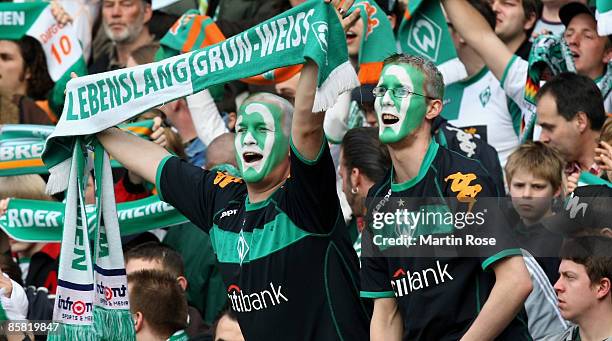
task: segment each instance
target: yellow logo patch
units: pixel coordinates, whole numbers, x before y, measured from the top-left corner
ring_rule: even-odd
[[[450,175],[445,178],[445,181],[452,180],[451,186],[451,190],[457,194],[457,198],[459,202],[468,203],[468,209],[470,212],[473,206],[476,201],[476,197],[478,193],[482,190],[482,186],[479,184],[471,185],[472,181],[477,179],[477,177],[474,173],[462,174],[461,172],[457,172],[457,173]]]
[[[230,175],[219,171],[217,171],[217,174],[213,182],[214,184],[220,186],[218,187],[223,188],[227,186],[228,184],[233,183],[241,183],[242,179]]]

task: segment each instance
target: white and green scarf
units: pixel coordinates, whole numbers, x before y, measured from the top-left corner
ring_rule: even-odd
[[[612,35],[612,1],[608,0],[596,0],[596,18],[597,22],[598,34],[601,36]]]
[[[397,39],[402,52],[408,54],[421,56],[431,61],[436,64],[443,74],[449,74],[446,69],[454,70],[460,62],[457,56],[452,39],[450,35],[444,14],[441,6],[440,1],[413,0],[409,1],[397,35]]]
[[[77,34],[74,26],[70,24],[61,28],[51,13],[50,2],[25,2],[23,3],[0,3],[0,18],[2,18],[0,33],[0,39],[11,40],[18,40],[27,35],[32,37],[39,41],[45,54],[49,74],[55,85],[49,96],[49,105],[58,115],[64,100],[64,92],[66,84],[70,79],[70,73],[74,72],[80,75],[88,74],[81,46],[77,38]]]

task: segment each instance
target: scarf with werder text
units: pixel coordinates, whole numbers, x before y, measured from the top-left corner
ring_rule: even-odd
[[[396,53],[396,47],[394,39],[390,39],[394,34],[391,24],[385,13],[374,1],[368,0],[363,0],[355,3],[351,9],[360,8],[360,14],[363,25],[363,33],[361,39],[358,59],[359,67],[358,77],[361,84],[377,84],[383,67],[383,63],[384,59]]]
[[[48,98],[50,107],[58,115],[64,100],[64,92],[66,84],[70,79],[70,73],[74,72],[78,75],[88,74],[81,46],[78,40],[75,27],[71,24],[60,27],[51,13],[51,5],[47,2],[25,2],[23,3],[0,3],[0,17],[2,21],[0,25],[0,39],[13,40],[19,40],[26,35],[34,38],[39,41],[45,54],[48,71],[51,78],[55,83]]]
[[[444,14],[441,7],[440,1],[434,0],[415,0],[409,1],[397,35],[397,39],[402,52],[406,54],[421,56],[433,62],[443,74],[450,74],[454,72],[460,62],[457,56]]]
[[[67,85],[66,103],[59,123],[47,142],[43,158],[50,171],[47,191],[54,194],[67,188],[67,177],[70,167],[75,136],[94,134],[159,105],[203,90],[212,85],[248,77],[281,67],[304,63],[307,57],[318,65],[318,83],[312,112],[323,112],[334,104],[339,94],[359,85],[354,69],[348,61],[344,31],[333,7],[321,0],[306,2],[274,17],[220,43],[188,53],[165,59],[159,62],[73,79]],[[279,30],[278,22],[294,22],[293,31],[288,31],[289,26]]]
[[[179,54],[189,52],[225,41],[226,38],[214,21],[209,17],[205,15],[201,15],[197,10],[187,10],[173,25],[160,41],[160,48],[156,54],[155,58],[156,62]],[[260,85],[269,85],[285,81],[289,79],[301,71],[301,65],[293,65],[267,71],[259,75],[241,79],[245,83]],[[296,23],[290,19],[294,18],[290,16],[284,21],[272,22],[270,25],[269,34],[274,35],[282,28],[292,30]]]

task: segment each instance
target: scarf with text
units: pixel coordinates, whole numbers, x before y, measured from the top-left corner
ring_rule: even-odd
[[[159,62],[73,79],[68,83],[64,111],[56,128],[47,141],[43,159],[51,172],[47,187],[48,193],[56,193],[67,189],[67,177],[75,136],[93,134],[120,123],[149,109],[181,97],[196,93],[213,85],[247,77],[280,67],[305,63],[306,58],[313,60],[319,67],[317,88],[312,112],[323,112],[334,104],[339,94],[358,86],[358,81],[355,72],[348,60],[344,31],[333,7],[321,1],[308,1],[274,17],[218,44],[188,53],[165,59]],[[294,23],[286,27],[278,23]]]
[[[0,3],[0,39],[13,40],[19,40],[26,35],[34,38],[39,41],[45,54],[48,71],[51,78],[55,84],[48,97],[51,109],[58,115],[64,102],[64,93],[67,83],[70,79],[70,73],[74,72],[79,75],[87,74],[86,64],[83,57],[83,52],[74,26],[70,24],[63,27],[59,25],[51,13],[51,8],[49,2],[25,2],[23,3]]]
[[[184,53],[189,52],[225,41],[226,37],[211,18],[205,15],[201,15],[197,10],[189,10],[178,19],[160,41],[160,47],[154,59],[158,61]],[[261,74],[242,79],[246,83],[260,85],[268,85],[286,81],[301,71],[301,65],[293,65],[267,71]],[[272,36],[273,41],[277,31],[281,32],[287,24],[290,32],[296,23],[288,21],[272,22],[268,31]],[[295,31],[299,34],[299,29]]]

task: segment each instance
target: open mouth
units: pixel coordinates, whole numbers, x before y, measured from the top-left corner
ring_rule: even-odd
[[[385,113],[382,116],[382,120],[385,125],[391,125],[396,123],[399,122],[399,117],[396,116],[391,114]]]
[[[357,34],[351,31],[348,31],[346,34],[346,39],[348,40],[352,40],[357,37]]]
[[[244,161],[247,163],[251,163],[256,162],[262,159],[264,157],[261,154],[253,152],[246,152],[242,154]]]

